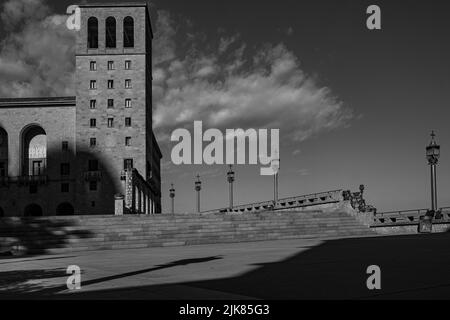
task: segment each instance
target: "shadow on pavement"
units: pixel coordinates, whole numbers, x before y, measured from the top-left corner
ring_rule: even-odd
[[[446,299],[450,298],[450,233],[439,234],[392,236],[388,237],[356,238],[326,241],[315,247],[278,262],[259,264],[256,270],[231,278],[192,282],[178,283],[174,285],[143,286],[118,289],[80,292],[66,296],[71,299],[98,299],[116,297],[128,299],[145,299],[146,293],[159,292],[164,288],[169,294],[161,299],[190,299],[190,296],[178,296],[175,288],[181,286],[205,289],[261,299],[373,299]],[[368,278],[367,266],[378,265],[381,269],[381,290],[372,291],[367,289],[366,282]],[[126,295],[119,294],[126,291]]]
[[[28,270],[16,271],[0,272],[0,288],[9,288],[5,292],[0,291],[0,298],[6,299],[23,298],[43,299],[55,297],[54,295],[67,289],[66,285],[55,286],[48,288],[42,288],[37,285],[29,284],[30,280],[38,280],[61,277],[69,277],[65,269],[54,269],[50,270]],[[114,280],[138,275],[150,272],[174,267],[207,262],[223,258],[220,256],[213,256],[209,257],[178,260],[166,264],[160,265],[150,268],[109,276],[86,281],[82,281],[82,287]],[[65,278],[63,282],[65,283]]]

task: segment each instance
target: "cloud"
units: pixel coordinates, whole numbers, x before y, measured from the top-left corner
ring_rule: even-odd
[[[154,83],[155,101],[154,125],[159,137],[166,142],[175,128],[192,128],[194,120],[202,120],[204,127],[224,128],[280,128],[280,139],[287,143],[303,141],[313,135],[347,125],[354,114],[332,93],[331,89],[320,85],[314,78],[309,76],[301,69],[299,59],[283,44],[267,44],[250,50],[245,42],[238,41],[238,36],[227,37],[222,36],[216,46],[211,48],[212,40],[203,46],[192,39],[192,49],[180,53],[176,47],[171,47],[171,58],[155,65],[154,76],[158,81]],[[168,23],[161,25],[171,32],[162,30],[161,33],[175,37],[174,28]],[[165,21],[174,21],[166,16]],[[177,30],[177,38],[182,36]],[[173,43],[168,39],[164,41]]]
[[[219,48],[218,49],[219,53],[224,53],[230,46],[231,45],[239,38],[239,35],[235,35],[235,36],[228,37],[224,37],[220,38]]]
[[[75,50],[75,33],[67,29],[65,25],[67,16],[53,14],[43,0],[9,0],[0,8],[1,12],[0,17],[2,25],[8,33],[0,42],[0,97],[20,97],[43,96],[74,95]]]

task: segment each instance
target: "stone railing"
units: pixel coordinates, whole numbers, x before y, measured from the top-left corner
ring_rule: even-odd
[[[271,211],[282,210],[297,208],[301,208],[334,203],[342,201],[342,190],[332,190],[334,191],[329,191],[298,196],[280,199],[275,204],[274,200],[234,206],[231,208],[225,208],[201,212],[202,214],[221,213],[233,212],[237,213],[252,212]]]
[[[373,227],[386,227],[405,226],[418,225],[420,218],[426,215],[428,209],[415,209],[413,210],[394,211],[377,213],[373,215],[373,221],[371,225]],[[439,220],[439,218],[434,218],[433,221],[434,224],[446,224],[450,223],[450,207],[444,207],[440,209],[442,215]]]

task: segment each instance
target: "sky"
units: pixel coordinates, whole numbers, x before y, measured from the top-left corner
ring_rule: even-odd
[[[203,183],[201,208],[205,210],[226,207],[228,203],[228,186],[225,165],[174,165],[171,160],[171,150],[176,143],[170,141],[170,134],[177,128],[192,129],[194,120],[202,120],[205,128],[270,128],[280,128],[280,153],[279,198],[337,189],[357,190],[360,184],[366,185],[366,199],[381,211],[399,210],[430,207],[429,170],[425,157],[425,147],[429,143],[431,130],[435,130],[442,155],[438,167],[438,201],[440,206],[450,206],[450,128],[448,124],[450,87],[450,49],[448,17],[449,1],[378,1],[334,0],[296,1],[287,0],[271,1],[152,0],[151,13],[154,35],[153,69],[154,129],[163,152],[162,167],[163,211],[170,210],[168,190],[173,182],[176,190],[175,210],[189,212],[195,209],[194,177],[199,173]],[[73,94],[74,49],[74,35],[64,27],[66,7],[73,2],[62,0],[0,0],[0,97],[52,96]],[[241,204],[273,199],[273,179],[259,175],[259,165],[236,165],[235,204]],[[367,30],[366,25],[366,7],[376,3],[381,9],[381,30]]]

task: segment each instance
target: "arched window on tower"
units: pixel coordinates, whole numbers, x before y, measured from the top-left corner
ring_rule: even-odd
[[[106,18],[105,27],[106,48],[116,48],[116,21],[114,17],[110,17]]]
[[[97,18],[93,17],[90,17],[88,20],[88,48],[94,48],[94,49],[98,48],[98,22]]]
[[[124,47],[126,48],[130,48],[134,47],[134,21],[132,17],[128,16],[124,18],[123,23],[123,35]]]

